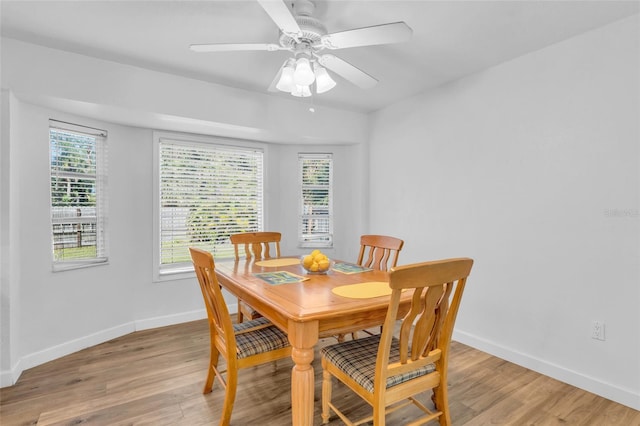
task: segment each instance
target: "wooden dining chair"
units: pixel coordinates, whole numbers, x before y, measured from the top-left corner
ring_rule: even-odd
[[[389,236],[379,235],[362,235],[360,239],[360,251],[358,257],[357,263],[362,266],[368,267],[373,269],[385,271],[397,265],[399,253],[402,249],[405,242],[401,239]]]
[[[357,262],[359,265],[378,270],[387,271],[388,269],[397,265],[399,254],[404,244],[403,240],[395,237],[380,235],[362,235],[360,239],[360,249]],[[339,342],[344,341],[345,335],[340,333],[337,337]],[[351,332],[352,339],[358,338],[358,332]],[[364,330],[367,334],[371,335],[371,331]]]
[[[245,233],[239,233],[230,235],[230,239],[234,247],[235,258],[237,262],[243,252],[245,257],[248,261],[253,258],[257,260],[267,259],[281,256],[280,249],[281,233],[277,232],[249,232]],[[244,301],[238,298],[238,306],[237,323],[243,322],[245,318],[252,320],[261,317],[259,313]]]
[[[322,419],[324,424],[328,423],[331,409],[348,425],[356,425],[373,420],[373,426],[385,425],[385,414],[412,403],[427,414],[411,424],[421,424],[438,418],[440,425],[451,425],[447,391],[447,374],[448,358],[451,336],[464,288],[474,260],[466,258],[458,258],[402,266],[391,269],[389,285],[392,291],[382,334],[335,344],[322,349],[323,382],[322,387]],[[373,407],[373,416],[353,423],[331,402],[332,376],[345,384]],[[403,289],[412,292],[410,311],[396,324]],[[433,408],[429,408],[414,396],[433,388]]]
[[[212,254],[206,251],[195,248],[189,248],[194,267],[202,292],[207,312],[210,331],[210,358],[207,376],[203,391],[205,394],[212,391],[214,379],[218,379],[225,390],[225,395],[222,413],[220,419],[220,425],[229,425],[235,399],[239,370],[283,358],[290,357],[291,351],[287,335],[276,327],[265,318],[244,322],[240,324],[233,324],[219,284],[215,272],[215,266]],[[217,368],[220,355],[226,362],[226,371],[221,371]]]

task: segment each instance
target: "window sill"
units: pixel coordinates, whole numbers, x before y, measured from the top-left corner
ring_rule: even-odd
[[[186,279],[191,279],[195,278],[195,273],[192,266],[191,268],[179,268],[157,272],[154,278],[154,282],[161,282],[174,281]]]
[[[54,262],[52,265],[52,272],[61,272],[92,267],[104,266],[109,264],[108,259],[100,261],[88,262]]]
[[[333,244],[331,243],[299,243],[297,248],[304,248],[302,249],[313,248],[333,248]]]

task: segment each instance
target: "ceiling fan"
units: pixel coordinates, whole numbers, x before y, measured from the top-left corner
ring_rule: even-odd
[[[307,97],[312,95],[312,87],[318,95],[332,89],[336,84],[327,71],[328,69],[357,86],[366,89],[376,85],[378,80],[351,64],[326,51],[365,46],[403,42],[410,40],[413,31],[405,22],[396,22],[332,33],[328,33],[324,25],[316,18],[312,16],[316,7],[312,0],[257,0],[258,2],[280,29],[279,43],[244,43],[234,44],[222,43],[189,45],[191,50],[197,52],[262,51],[290,51],[293,55],[283,63],[270,86],[268,91],[283,91],[299,97]],[[286,4],[291,1],[291,12]]]

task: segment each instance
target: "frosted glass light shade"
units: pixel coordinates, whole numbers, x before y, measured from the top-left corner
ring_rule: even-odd
[[[277,89],[284,92],[292,92],[295,88],[295,86],[293,78],[294,74],[294,70],[293,66],[289,64],[283,68],[280,78],[276,86]]]
[[[308,86],[313,83],[315,79],[315,75],[307,58],[299,58],[296,63],[296,68],[293,76],[293,80],[296,85],[303,86]]]
[[[291,95],[298,97],[308,97],[312,95],[311,91],[309,87],[309,86],[296,85],[294,89],[291,93]]]
[[[317,66],[315,70],[316,84],[316,92],[319,94],[326,92],[330,90],[336,86],[336,82],[332,78],[324,67]]]

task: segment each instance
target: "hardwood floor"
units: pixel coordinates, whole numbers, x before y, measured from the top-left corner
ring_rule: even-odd
[[[133,333],[25,371],[16,385],[0,389],[0,422],[2,426],[25,425],[73,425],[77,424],[106,425],[217,425],[224,395],[218,383],[211,394],[201,394],[208,358],[208,330],[205,320]],[[640,412],[562,383],[453,341],[449,380],[450,401],[453,425],[564,425],[623,426],[640,425]],[[277,426],[290,424],[290,360],[278,362],[275,372],[272,364],[241,371],[237,397],[232,417],[232,425],[270,425]],[[368,407],[351,392],[334,383],[334,400],[347,407],[346,414],[357,416],[368,413]],[[321,367],[317,355],[314,364],[316,375],[316,405],[315,424],[320,425]],[[387,425],[400,425],[415,413],[408,407],[387,417]],[[334,416],[329,425],[343,424]],[[332,344],[334,339],[324,339],[322,344]]]

